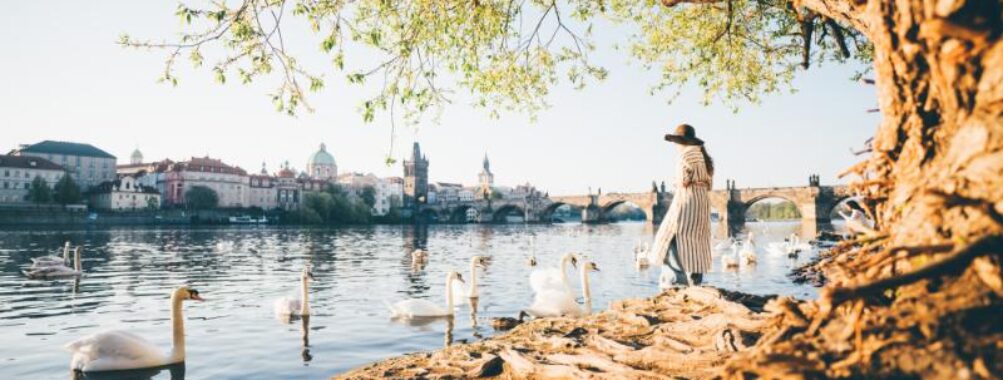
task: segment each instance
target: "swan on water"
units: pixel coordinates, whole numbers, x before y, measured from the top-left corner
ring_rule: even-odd
[[[570,292],[570,286],[566,275],[568,263],[577,268],[578,256],[572,253],[567,253],[560,258],[557,268],[545,268],[537,269],[530,273],[530,285],[534,292],[539,292],[546,289],[555,289]]]
[[[739,253],[739,256],[743,265],[749,265],[756,264],[757,258],[754,245],[753,245],[747,243],[742,245],[742,249]]]
[[[728,270],[726,269],[738,268],[739,264],[739,248],[738,243],[732,244],[732,251],[730,254],[726,253],[721,255],[722,269]]]
[[[635,266],[639,269],[647,268],[655,261],[655,257],[650,250],[649,246],[645,242],[635,247],[634,251],[635,259]]]
[[[32,263],[32,268],[36,268],[44,266],[62,265],[66,266],[69,261],[70,242],[66,241],[63,248],[63,253],[62,257],[57,256],[53,255],[33,258],[31,259]]]
[[[446,307],[444,308],[432,302],[422,299],[409,299],[401,301],[391,305],[387,305],[390,310],[392,318],[398,318],[407,319],[425,317],[452,317],[454,312],[454,304],[452,295],[453,281],[463,282],[462,276],[453,270],[447,273],[445,288]]]
[[[487,269],[487,261],[485,257],[476,255],[472,257],[471,256],[469,270],[470,280],[469,287],[464,287],[460,282],[453,282],[452,287],[452,294],[454,303],[462,303],[467,301],[471,298],[479,298],[479,293],[477,287],[477,277],[476,268]]]
[[[535,294],[533,304],[525,310],[528,314],[536,318],[566,316],[582,316],[589,312],[583,309],[576,301],[571,289],[563,289],[547,288]],[[595,263],[590,261],[585,261],[580,269],[580,277],[582,290],[582,294],[584,301],[587,305],[591,303],[591,295],[589,279],[589,272],[594,271],[598,272],[599,269]]]
[[[78,246],[74,252],[74,257],[73,268],[68,267],[64,264],[60,264],[48,266],[35,266],[23,271],[24,275],[30,278],[38,279],[39,278],[47,278],[70,277],[79,276],[82,274],[81,263],[81,253],[83,248]]]
[[[170,352],[166,353],[159,348],[137,335],[123,330],[115,330],[98,333],[70,343],[65,346],[72,354],[70,366],[71,370],[85,372],[138,369],[157,367],[185,362],[185,339],[184,322],[182,314],[182,302],[189,300],[204,301],[197,290],[185,286],[177,288],[171,295],[171,317],[173,337],[173,346]]]
[[[527,261],[528,266],[533,267],[537,266],[536,249],[535,240],[535,236],[531,236],[530,245],[530,255]]]
[[[418,248],[411,252],[412,264],[423,264],[428,262],[428,253],[426,250]]]
[[[309,281],[315,279],[310,268],[305,266],[300,277],[300,298],[290,297],[283,297],[275,300],[274,305],[274,311],[277,316],[306,316],[310,315],[309,298]]]

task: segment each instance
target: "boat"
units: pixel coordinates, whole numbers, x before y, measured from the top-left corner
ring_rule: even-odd
[[[234,224],[263,224],[268,222],[267,216],[262,216],[259,218],[254,218],[250,216],[246,215],[240,216],[233,216],[229,217],[229,223]]]

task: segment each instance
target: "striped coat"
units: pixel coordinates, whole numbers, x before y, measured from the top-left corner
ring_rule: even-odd
[[[694,273],[705,273],[710,271],[712,263],[711,243],[710,203],[708,193],[713,180],[707,170],[703,155],[699,146],[680,145],[679,154],[675,177],[676,178],[675,191],[671,205],[656,233],[652,251],[657,254],[661,262],[667,254],[672,239],[676,240],[680,264],[685,272]],[[694,183],[688,187],[683,187],[684,183]]]

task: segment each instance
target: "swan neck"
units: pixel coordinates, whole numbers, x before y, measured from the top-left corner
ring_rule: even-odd
[[[563,257],[560,264],[560,278],[562,283],[565,288],[570,288],[570,287],[566,273],[567,269],[567,264],[570,258]]]
[[[166,363],[168,364],[182,362],[185,360],[185,337],[184,324],[182,312],[182,300],[176,293],[171,300],[171,316],[173,339],[173,347],[171,357],[171,363]]]
[[[68,262],[70,259],[70,246],[69,242],[66,242],[64,246],[63,254],[63,258],[64,262]]]
[[[309,289],[308,278],[304,274],[301,281],[301,300],[302,298],[300,314],[303,315],[307,315],[310,313],[309,300],[308,293],[309,295]]]
[[[452,315],[454,308],[453,298],[452,283],[455,279],[454,280],[451,276],[447,278],[445,289],[446,301],[446,307],[448,314]]]
[[[475,260],[472,259],[470,265],[470,278],[471,278],[469,286],[469,296],[473,297],[477,297],[477,280],[476,265]]]
[[[81,255],[82,247],[77,247],[74,254],[74,269],[78,272],[80,272],[82,268],[81,259]]]
[[[583,299],[587,301],[591,299],[591,293],[590,288],[588,271],[587,267],[583,265],[581,269],[580,276],[582,288]]]

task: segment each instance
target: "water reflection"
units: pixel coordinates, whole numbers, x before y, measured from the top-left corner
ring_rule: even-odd
[[[174,364],[160,367],[132,370],[109,371],[103,372],[87,372],[73,371],[70,378],[74,380],[142,380],[153,379],[165,372],[170,380],[185,380],[186,367],[184,362]]]
[[[0,378],[52,378],[65,376],[70,356],[60,347],[74,338],[109,329],[123,329],[152,339],[151,343],[161,347],[170,346],[167,296],[178,285],[193,284],[213,296],[213,301],[192,309],[188,318],[201,320],[188,332],[187,365],[198,378],[272,379],[277,378],[322,378],[392,355],[436,348],[448,343],[481,339],[496,334],[488,320],[516,316],[532,302],[527,257],[536,256],[542,268],[554,265],[564,253],[579,252],[603,269],[590,275],[592,295],[583,308],[590,312],[605,309],[612,300],[653,295],[658,291],[659,265],[637,272],[630,252],[639,240],[651,239],[653,228],[646,224],[568,225],[489,225],[391,226],[336,229],[304,229],[261,227],[175,229],[141,228],[0,231],[0,340],[8,344],[0,345]],[[401,323],[391,320],[385,304],[410,297],[444,304],[445,274],[452,269],[466,273],[472,256],[485,256],[484,269],[477,269],[478,298],[457,305],[455,320],[429,319]],[[760,294],[777,293],[813,298],[814,289],[790,284],[785,275],[792,266],[805,262],[815,253],[809,251],[794,260],[762,254],[756,266],[734,272],[722,271],[716,258],[714,271],[704,277],[708,284]],[[19,273],[33,258],[57,252],[66,240],[85,247],[81,279],[28,280]],[[290,281],[308,264],[319,281],[312,283],[310,319],[281,321],[283,329],[276,324],[272,301],[290,291]],[[755,231],[758,247],[795,232],[798,225],[748,223]],[[429,250],[429,262],[414,269],[408,253],[418,248]],[[131,377],[163,379],[183,377],[164,369]],[[578,274],[569,270],[569,279],[577,289]]]

